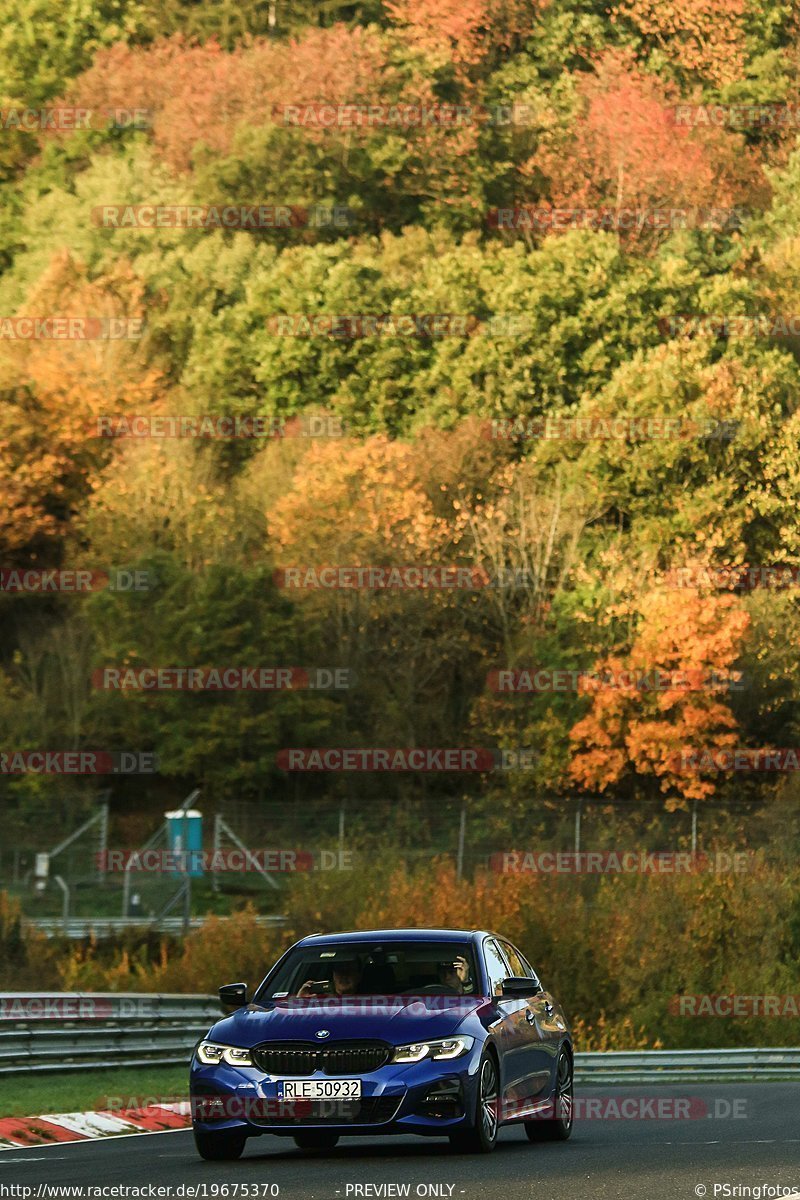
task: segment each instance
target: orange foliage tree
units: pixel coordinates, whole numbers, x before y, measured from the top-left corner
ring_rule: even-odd
[[[498,928],[518,934],[524,922],[524,915],[537,888],[528,876],[511,876],[503,880],[503,888],[497,888],[494,878],[486,873],[478,873],[473,880],[459,880],[453,862],[443,857],[430,864],[424,875],[401,868],[394,873],[380,899],[374,898],[360,912],[357,927],[425,927]]]
[[[449,528],[420,482],[416,448],[377,435],[365,441],[313,446],[303,457],[284,494],[274,501],[267,518],[277,566],[392,566],[437,564],[453,560],[446,550]],[[465,594],[437,588],[383,589],[343,587],[295,592],[308,629],[317,619],[361,681],[362,729],[350,733],[373,743],[370,738],[406,737],[408,744],[449,744],[457,726],[455,674],[470,654],[469,638],[462,621],[453,620],[453,611]]]
[[[516,39],[530,32],[537,14],[546,4],[548,0],[387,0],[386,6],[390,16],[404,28],[412,44],[436,62],[449,59],[459,68],[478,64],[492,47],[506,48]]]
[[[716,127],[689,127],[676,124],[671,106],[675,99],[667,85],[637,67],[629,53],[610,51],[599,61],[596,73],[585,77],[579,84],[579,115],[570,133],[548,135],[524,170],[544,173],[550,197],[557,206],[666,207],[706,206],[716,208],[745,202],[759,185],[756,159],[745,150],[741,135]]]
[[[622,21],[633,26],[648,47],[659,50],[670,63],[720,86],[742,78],[745,63],[747,6],[745,0],[621,0],[610,9],[612,21]]]
[[[682,751],[725,748],[736,744],[736,721],[728,704],[721,696],[751,620],[738,599],[730,594],[705,595],[694,589],[686,592],[651,591],[639,602],[639,627],[628,656],[608,656],[595,670],[609,681],[596,687],[588,714],[574,725],[570,735],[574,753],[569,772],[574,781],[585,788],[601,793],[632,775],[656,777],[662,792],[668,793],[666,807],[672,811],[688,799],[702,799],[715,793],[715,783],[693,771],[682,771],[675,759]],[[638,690],[634,682],[641,677],[645,686]]]
[[[0,363],[0,394],[5,399],[0,409],[0,541],[4,555],[15,559],[43,555],[49,560],[93,487],[99,471],[111,458],[114,442],[98,436],[97,417],[135,409],[152,401],[158,390],[158,373],[143,366],[138,339],[103,340],[45,340],[5,342]],[[65,252],[57,257],[35,288],[30,291],[17,316],[142,319],[145,303],[142,284],[128,264],[121,260],[107,275],[91,281],[84,267]]]
[[[379,435],[362,442],[348,441],[344,447],[334,442],[314,445],[304,457],[293,489],[275,503],[269,515],[270,532],[283,553],[298,548],[311,563],[338,562],[361,565],[420,562],[421,556],[444,541],[447,524],[434,514],[433,507],[420,482],[414,449]]]
[[[388,0],[387,8],[391,17],[406,28],[413,44],[430,53],[444,52],[455,61],[466,64],[480,61],[488,20],[486,0]]]

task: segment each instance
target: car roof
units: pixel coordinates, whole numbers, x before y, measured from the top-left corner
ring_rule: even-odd
[[[450,941],[456,938],[471,939],[477,936],[487,936],[486,931],[461,929],[433,928],[414,928],[412,929],[382,929],[341,932],[327,934],[319,933],[310,935],[297,942],[298,946],[314,945],[320,943],[332,943],[381,940],[386,941]]]

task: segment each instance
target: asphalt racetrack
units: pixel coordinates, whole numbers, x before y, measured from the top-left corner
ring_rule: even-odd
[[[332,1152],[303,1153],[289,1140],[266,1136],[250,1140],[241,1160],[231,1163],[205,1163],[196,1156],[191,1131],[139,1135],[0,1152],[0,1198],[42,1200],[81,1195],[85,1187],[128,1185],[138,1188],[152,1184],[171,1189],[161,1196],[202,1200],[302,1200],[466,1200],[504,1200],[516,1196],[548,1200],[681,1200],[749,1197],[762,1200],[800,1190],[800,1083],[732,1083],[634,1088],[591,1088],[591,1097],[622,1102],[624,1098],[692,1098],[690,1119],[614,1118],[614,1104],[601,1115],[579,1117],[569,1143],[530,1144],[521,1126],[504,1129],[493,1155],[465,1156],[453,1153],[446,1140],[405,1137],[342,1139]]]

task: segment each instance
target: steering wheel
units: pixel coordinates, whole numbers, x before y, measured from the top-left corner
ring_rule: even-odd
[[[443,984],[430,984],[422,987],[410,989],[403,994],[412,995],[439,994],[458,995],[461,993],[449,984],[441,983]]]

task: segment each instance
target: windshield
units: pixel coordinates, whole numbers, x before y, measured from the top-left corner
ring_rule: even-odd
[[[369,996],[437,994],[444,995],[474,994],[477,990],[475,962],[471,944],[464,942],[415,942],[360,943],[318,943],[308,947],[299,947],[289,954],[277,973],[257,995],[258,1002],[290,996],[343,995]]]

